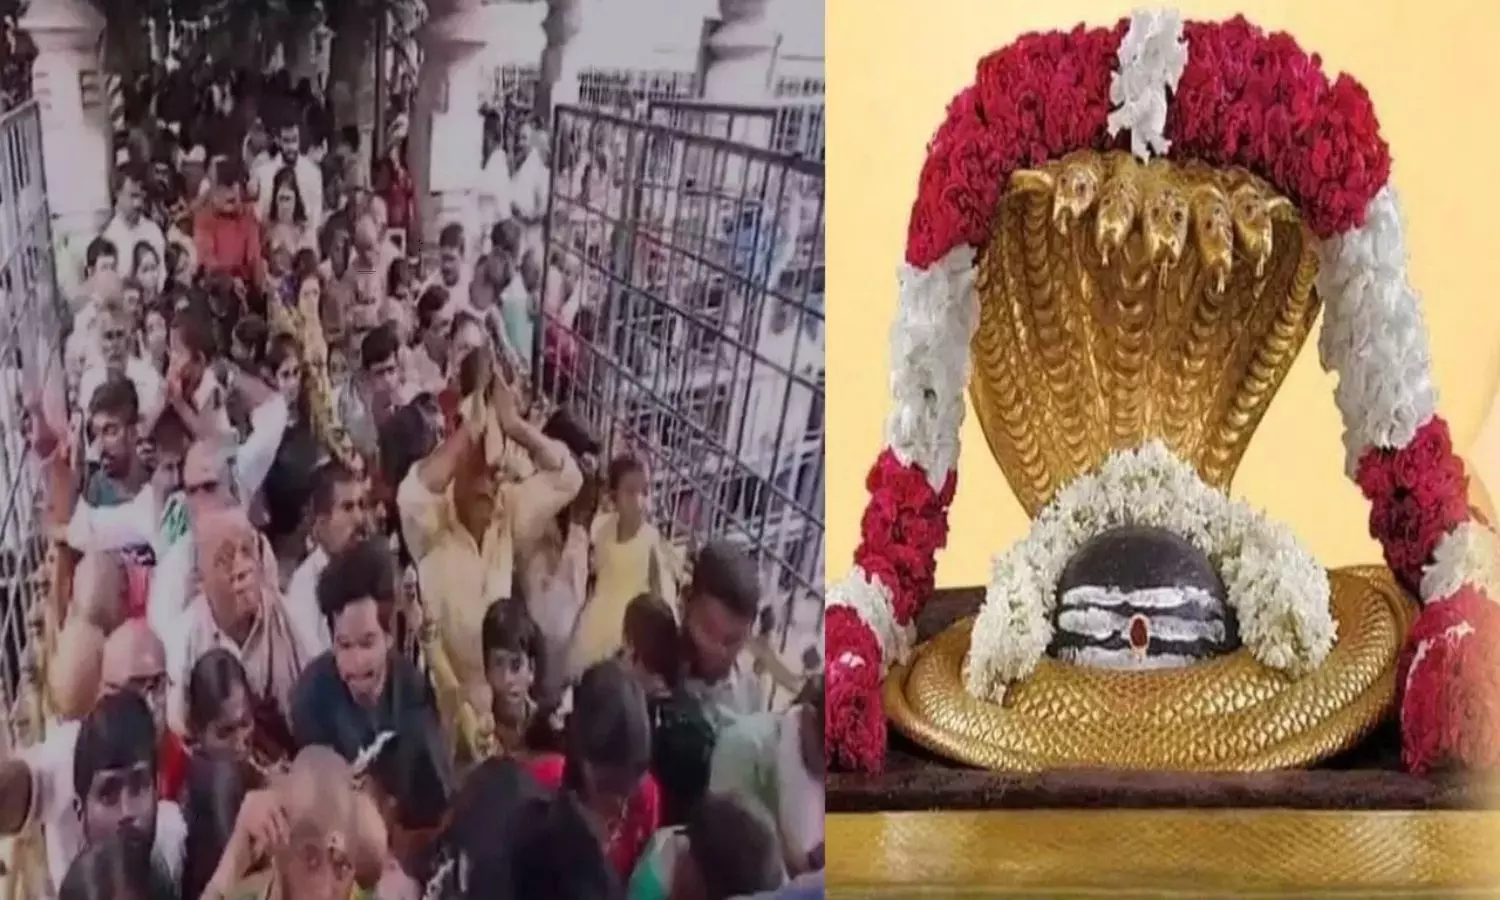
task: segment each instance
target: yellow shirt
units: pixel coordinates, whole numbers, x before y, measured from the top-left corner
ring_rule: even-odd
[[[625,611],[631,600],[643,593],[657,593],[671,606],[675,606],[675,586],[660,557],[661,535],[651,523],[642,523],[636,534],[626,541],[618,540],[618,514],[606,513],[595,520],[592,539],[596,570],[596,582],[579,618],[570,648],[568,669],[570,676],[577,676],[590,666],[614,655],[621,647]]]
[[[485,678],[480,633],[482,619],[491,602],[512,596],[516,554],[526,554],[555,517],[571,502],[581,488],[582,476],[573,458],[560,444],[553,447],[564,463],[557,471],[534,470],[528,477],[503,484],[496,515],[479,542],[459,521],[453,501],[452,484],[441,496],[425,488],[415,467],[398,488],[397,501],[404,536],[416,561],[424,614],[436,625],[440,640],[466,699],[478,710],[490,710],[489,690]]]

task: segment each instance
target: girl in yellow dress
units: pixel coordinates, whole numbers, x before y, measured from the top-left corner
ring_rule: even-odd
[[[595,568],[595,586],[579,617],[568,657],[569,681],[591,665],[613,656],[621,647],[625,610],[633,598],[646,592],[674,604],[675,588],[663,560],[661,533],[644,517],[647,482],[644,465],[635,457],[625,456],[614,459],[608,469],[606,484],[613,509],[595,519],[591,537]]]

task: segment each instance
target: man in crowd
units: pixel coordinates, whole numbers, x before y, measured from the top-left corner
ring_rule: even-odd
[[[115,210],[101,237],[115,247],[119,258],[124,260],[123,270],[133,272],[136,250],[141,243],[150,246],[159,261],[165,256],[166,241],[161,227],[144,215],[146,192],[146,176],[144,167],[133,162],[117,168],[115,175]]]
[[[322,576],[332,558],[370,533],[369,496],[366,481],[341,463],[331,460],[323,463],[314,471],[311,496],[312,527],[310,533],[314,548],[293,574],[286,595],[287,609],[293,625],[309,649],[321,654],[331,648],[331,639],[327,618],[321,613],[317,594]]]

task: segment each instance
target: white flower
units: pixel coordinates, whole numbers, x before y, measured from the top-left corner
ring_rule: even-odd
[[[1154,155],[1165,155],[1171,144],[1164,135],[1168,106],[1168,93],[1175,90],[1187,63],[1188,48],[1183,36],[1183,23],[1180,13],[1174,10],[1144,10],[1133,13],[1127,32],[1117,52],[1119,66],[1112,79],[1110,94],[1113,109],[1108,118],[1109,135],[1114,136],[1127,129],[1131,134],[1132,152],[1144,161]]]
[[[1360,455],[1369,447],[1399,449],[1411,441],[1418,429],[1435,415],[1437,400],[1426,330],[1418,295],[1410,285],[1402,221],[1396,191],[1387,185],[1368,205],[1365,226],[1321,243],[1317,289],[1324,302],[1324,318],[1319,340],[1320,361],[1325,369],[1339,374],[1334,398],[1343,418],[1347,476],[1352,477]]]
[[[900,288],[897,313],[890,339],[890,381],[894,404],[886,422],[886,443],[903,462],[921,466],[934,488],[940,490],[950,471],[956,466],[959,449],[959,435],[965,411],[964,390],[969,374],[969,344],[977,322],[978,307],[974,290],[974,250],[966,246],[955,249],[926,270],[903,265],[898,275]]]
[[[1491,598],[1500,599],[1500,593],[1496,593],[1497,556],[1500,556],[1500,544],[1494,531],[1477,522],[1466,521],[1440,539],[1433,553],[1432,561],[1425,567],[1420,585],[1421,599],[1428,603],[1451,597],[1466,583],[1485,590]]]
[[[915,630],[913,625],[901,626],[894,616],[892,593],[888,588],[856,566],[844,578],[830,584],[825,590],[825,607],[847,606],[870,628],[876,638],[882,652],[882,664],[886,667],[906,660],[915,641]]]
[[[1318,667],[1331,650],[1336,632],[1326,572],[1288,528],[1205,484],[1190,466],[1178,459],[1160,441],[1151,441],[1136,449],[1112,454],[1096,472],[1076,479],[1062,488],[1037,516],[1027,537],[995,557],[986,599],[974,623],[964,677],[970,694],[999,702],[1007,685],[1030,675],[1051,644],[1057,580],[1068,561],[1087,540],[1109,529],[1131,524],[1162,528],[1185,538],[1209,558],[1225,582],[1228,604],[1235,610],[1243,644],[1260,663],[1296,675]]]

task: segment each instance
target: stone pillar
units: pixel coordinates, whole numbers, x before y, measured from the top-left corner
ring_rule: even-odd
[[[711,30],[706,44],[707,58],[704,88],[705,98],[715,102],[753,104],[765,104],[771,95],[771,79],[778,39],[778,33],[768,14],[769,0],[719,0],[720,23]]]
[[[539,75],[541,79],[554,78],[550,94],[550,105],[553,109],[560,104],[575,104],[579,101],[580,85],[579,78],[580,66],[575,54],[569,52],[582,28],[585,3],[581,0],[547,0],[547,12],[542,22],[545,41]],[[535,111],[551,126],[552,109]]]
[[[80,281],[88,242],[100,233],[111,212],[110,172],[112,164],[103,75],[98,68],[98,44],[106,23],[88,0],[32,0],[19,26],[29,33],[39,51],[33,67],[33,87],[40,109],[43,159],[52,223],[59,286],[70,299]]]
[[[417,186],[417,213],[424,256],[435,257],[439,232],[449,221],[462,223],[471,256],[480,245],[477,187],[482,165],[482,119],[478,110],[481,71],[477,57],[486,40],[476,21],[477,0],[460,0],[445,10],[434,2],[432,16],[417,34],[423,53],[411,123],[410,163]]]

